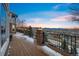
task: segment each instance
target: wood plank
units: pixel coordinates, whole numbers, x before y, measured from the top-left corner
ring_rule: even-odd
[[[17,37],[13,37],[12,41],[11,41],[9,46],[12,48],[8,48],[8,52],[9,52],[8,56],[47,56],[47,54],[45,54],[42,50],[38,49],[36,45],[24,40],[25,39],[18,39]]]

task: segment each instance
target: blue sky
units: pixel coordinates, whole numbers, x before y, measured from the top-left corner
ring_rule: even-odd
[[[10,10],[18,15],[18,18],[22,20],[25,20],[25,24],[29,25],[27,24],[29,24],[33,26],[34,26],[38,25],[40,28],[40,24],[42,24],[42,27],[53,27],[58,28],[62,27],[60,28],[71,27],[78,27],[79,24],[74,22],[72,22],[70,16],[71,18],[70,12],[70,8],[69,10],[70,3],[17,3],[15,4],[10,4]]]
[[[65,4],[61,3],[63,4],[55,3],[34,3],[36,4],[32,3],[20,3],[16,4],[18,3],[14,4],[15,3],[11,4],[10,5],[10,9],[14,11],[12,12],[16,12],[18,14],[29,13],[43,11],[62,11],[60,12],[64,11],[65,11],[65,12],[69,10],[68,8],[69,4]],[[54,8],[61,7],[57,9],[58,10],[53,9],[54,6]],[[65,8],[64,9],[64,7],[65,7]]]

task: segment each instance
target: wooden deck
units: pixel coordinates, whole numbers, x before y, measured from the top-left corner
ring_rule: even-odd
[[[26,41],[23,39],[18,39],[17,37],[13,37],[12,41],[10,43],[8,50],[8,56],[47,56],[47,54],[45,54],[42,50],[38,49],[36,45],[27,41]]]

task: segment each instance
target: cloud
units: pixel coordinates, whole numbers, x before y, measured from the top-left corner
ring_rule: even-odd
[[[58,8],[62,5],[60,4],[58,4],[54,6],[53,9],[55,10],[60,9]]]
[[[28,26],[37,27],[48,28],[64,28],[64,26],[63,25],[55,24],[44,24],[38,23],[40,24],[31,23],[27,23],[29,24],[25,24],[25,27],[27,25]]]
[[[27,20],[31,20],[25,24],[27,24],[32,26],[33,27],[41,27],[45,28],[43,27],[56,28],[71,28],[78,27],[79,24],[77,24],[73,22],[72,21],[71,17],[73,16],[71,15],[64,15],[66,16],[55,17],[57,18],[52,18],[47,20],[42,18],[32,18]]]
[[[72,21],[78,23],[79,23],[79,16],[74,16],[73,14]]]
[[[72,19],[71,20],[72,15],[64,15],[66,16],[61,16],[54,18],[47,19],[43,18],[31,18],[26,21],[27,23],[31,23],[40,24],[38,23],[45,24],[52,24],[54,22],[58,23],[56,22],[62,22],[71,21]]]
[[[51,21],[72,21],[72,15],[63,15],[65,16],[61,16],[51,19]]]
[[[27,26],[25,25],[29,26],[36,27],[49,28],[79,28],[79,26],[77,25],[72,25],[74,26],[70,25],[57,24],[52,24],[54,23],[50,24],[40,24],[42,23],[38,24],[29,23],[24,25]]]
[[[19,18],[22,19],[26,20],[26,24],[29,25],[31,25],[33,27],[43,27],[56,28],[66,28],[69,27],[67,28],[72,27],[77,27],[79,24],[77,24],[73,22],[72,21],[72,15],[67,14],[62,12],[63,13],[59,12],[50,12],[44,11],[46,12],[40,12],[32,13],[20,15],[19,14]]]
[[[52,11],[43,11],[39,12],[35,12],[22,14],[18,16],[20,19],[24,19],[33,18],[44,18],[45,19],[52,18],[64,15],[67,15],[69,13],[65,12],[61,12],[57,11],[59,12],[55,11],[54,12]]]
[[[27,22],[32,23],[36,23],[34,24],[40,23],[44,23],[45,21],[45,19],[41,18],[31,18],[27,20],[29,21]]]
[[[63,8],[67,8],[72,4],[70,3],[65,3],[67,4],[60,3],[62,4],[58,4],[52,7],[54,8],[52,9],[57,10]]]

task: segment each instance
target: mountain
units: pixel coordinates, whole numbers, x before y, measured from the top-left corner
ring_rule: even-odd
[[[43,28],[46,30],[64,30],[64,28]]]

